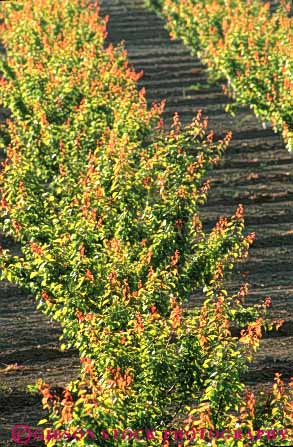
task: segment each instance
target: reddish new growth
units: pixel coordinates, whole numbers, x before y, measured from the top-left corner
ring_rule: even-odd
[[[128,368],[124,373],[121,373],[121,368],[119,367],[116,368],[112,367],[107,368],[112,377],[111,379],[108,379],[108,384],[113,388],[117,388],[125,392],[128,387],[129,387],[133,380],[133,377]]]
[[[242,219],[244,215],[244,208],[242,204],[239,204],[235,214],[235,217],[238,219]]]
[[[36,243],[34,242],[30,242],[30,244],[32,252],[40,256],[43,254],[42,248]]]
[[[242,303],[243,305],[244,301],[244,300],[248,293],[248,288],[249,284],[247,283],[246,283],[240,287],[240,291],[238,293],[238,297]]]
[[[255,410],[256,399],[255,398],[254,393],[247,389],[246,390],[246,395],[245,397],[247,409],[248,409],[251,417],[254,418]]]
[[[83,366],[83,372],[91,376],[94,374],[94,364],[92,359],[88,358],[83,358],[83,356],[80,360]]]
[[[214,132],[215,131],[211,130],[208,135],[207,137],[207,141],[210,143],[212,143],[214,138]]]
[[[139,334],[143,332],[144,330],[144,325],[141,314],[138,311],[136,314],[136,319],[134,327],[135,332]]]
[[[79,311],[76,311],[75,315],[77,318],[80,324],[81,323],[85,320],[83,313]]]
[[[48,293],[43,290],[42,291],[41,296],[44,301],[48,302],[50,301]]]
[[[256,238],[256,236],[255,232],[250,233],[249,235],[247,235],[245,239],[249,244],[250,246],[253,243]]]
[[[83,244],[81,244],[79,252],[80,252],[80,256],[83,258],[85,255],[85,245]]]
[[[111,286],[115,286],[115,285],[117,282],[117,275],[116,271],[114,271],[110,273],[108,277],[109,279],[110,284]]]
[[[180,253],[178,249],[176,249],[174,254],[175,255],[171,256],[171,263],[170,261],[171,266],[175,266],[178,265],[180,258]]]
[[[53,399],[53,395],[50,391],[49,385],[45,383],[41,382],[40,384],[39,382],[39,390],[42,395],[42,404],[44,407],[44,408],[48,407],[48,401],[52,399]]]
[[[228,224],[228,221],[226,217],[224,216],[222,216],[216,224],[214,232],[218,234],[226,228]]]
[[[62,412],[61,415],[61,422],[67,422],[71,420],[73,416],[72,417],[72,413],[74,405],[72,396],[70,392],[71,391],[65,390],[64,393],[64,397],[61,403],[63,406]]]
[[[264,306],[268,308],[269,307],[271,307],[272,303],[272,301],[270,297],[266,297],[264,301]]]
[[[171,300],[172,310],[170,315],[170,319],[172,323],[172,327],[175,329],[180,325],[182,312],[180,306],[179,306],[175,297],[174,296]]]
[[[12,222],[12,227],[14,228],[17,233],[19,233],[22,227],[21,226],[14,218]]]
[[[94,277],[91,271],[88,269],[86,272],[86,276],[85,274],[86,279],[90,281],[91,282],[95,281],[94,280]]]

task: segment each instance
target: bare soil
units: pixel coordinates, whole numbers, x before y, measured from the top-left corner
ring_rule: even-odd
[[[293,244],[293,157],[287,152],[279,135],[275,135],[271,130],[264,130],[248,108],[241,108],[234,119],[224,111],[227,99],[222,92],[220,84],[210,84],[204,67],[180,41],[170,41],[168,34],[164,29],[164,22],[153,13],[145,9],[142,0],[103,0],[101,13],[110,15],[108,40],[114,43],[125,41],[131,63],[137,71],[144,70],[144,75],[138,85],[146,88],[149,103],[167,98],[165,117],[168,122],[175,111],[179,112],[182,122],[189,122],[200,108],[209,119],[210,128],[214,129],[216,136],[222,136],[227,130],[232,130],[234,138],[225,158],[212,174],[212,186],[207,204],[202,211],[206,229],[211,228],[219,216],[232,214],[239,203],[245,204],[247,232],[255,231],[257,236],[248,260],[238,266],[229,281],[229,287],[234,290],[243,282],[250,282],[249,302],[255,302],[269,295],[273,299],[272,316],[286,320],[279,332],[267,333],[262,342],[262,347],[245,380],[254,387],[266,387],[273,383],[274,372],[280,372],[286,380],[293,375],[293,284],[292,276]],[[61,352],[58,340],[60,328],[35,310],[34,297],[13,285],[1,282],[0,290],[0,447],[12,445],[10,432],[13,425],[23,423],[33,426],[45,415],[41,409],[40,399],[28,392],[27,387],[41,377],[53,386],[61,387],[78,375],[79,365],[75,352]],[[2,246],[11,246],[11,241],[1,239]],[[197,305],[201,297],[194,297],[192,303]]]

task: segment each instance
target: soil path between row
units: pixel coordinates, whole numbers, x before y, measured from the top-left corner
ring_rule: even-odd
[[[146,87],[149,104],[167,98],[165,117],[168,123],[175,111],[179,113],[183,123],[189,122],[200,108],[209,119],[209,125],[218,137],[231,129],[234,137],[231,146],[224,159],[212,174],[212,186],[207,204],[202,211],[206,229],[211,228],[219,216],[232,214],[239,203],[245,204],[247,232],[255,231],[257,236],[248,260],[237,267],[229,282],[229,287],[234,290],[243,282],[250,282],[250,301],[255,302],[269,295],[273,299],[272,316],[286,320],[280,331],[264,337],[260,350],[245,380],[253,386],[267,386],[272,383],[275,372],[281,372],[286,380],[293,374],[293,283],[292,279],[293,241],[293,159],[286,150],[280,137],[269,130],[264,130],[249,109],[241,109],[234,119],[223,110],[227,102],[220,85],[209,83],[203,66],[180,41],[171,41],[164,27],[164,22],[152,12],[146,10],[142,0],[103,0],[102,5],[102,15],[110,14],[108,41],[116,44],[124,39],[130,62],[137,71],[145,71],[138,87]],[[34,427],[43,416],[39,399],[28,393],[27,385],[35,383],[39,376],[55,387],[62,387],[78,374],[79,364],[77,356],[72,352],[60,352],[58,339],[61,329],[36,310],[34,297],[25,293],[16,286],[1,282],[0,287],[0,447],[16,445],[11,440],[11,429],[13,425],[23,423]],[[1,238],[0,244],[18,250],[10,241]],[[201,297],[195,297],[190,305],[197,305]]]

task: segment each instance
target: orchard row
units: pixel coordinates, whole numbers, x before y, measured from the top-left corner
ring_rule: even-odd
[[[225,92],[233,98],[236,104],[249,106],[265,125],[271,125],[275,131],[281,132],[289,150],[293,151],[293,122],[292,113],[293,91],[293,33],[292,18],[289,14],[291,2],[281,1],[280,5],[274,13],[270,13],[270,4],[259,0],[147,0],[148,4],[155,8],[158,12],[167,18],[168,28],[173,38],[181,38],[206,64],[213,79],[227,79],[228,85],[223,86]],[[228,109],[232,107],[229,103]]]
[[[175,114],[172,127],[166,130],[162,118],[163,104],[147,109],[144,91],[137,91],[136,80],[140,77],[129,68],[124,49],[105,45],[107,19],[100,19],[97,3],[80,0],[30,0],[21,3],[13,1],[1,3],[1,38],[7,53],[1,60],[1,103],[12,115],[1,128],[2,146],[7,155],[1,173],[1,231],[21,244],[23,254],[18,257],[6,250],[0,250],[2,279],[15,282],[31,291],[36,297],[38,308],[62,325],[63,349],[71,347],[79,352],[81,363],[80,376],[66,387],[62,395],[58,395],[41,379],[38,385],[44,408],[48,410],[50,426],[58,430],[90,430],[97,434],[110,429],[120,430],[150,428],[159,432],[171,428],[199,429],[256,430],[281,429],[292,423],[292,382],[287,389],[278,374],[268,403],[265,395],[256,401],[253,393],[246,389],[242,379],[257,347],[263,330],[272,326],[265,313],[271,300],[252,306],[245,305],[246,285],[241,286],[239,292],[231,296],[225,291],[225,277],[236,261],[246,256],[255,235],[244,235],[243,208],[240,204],[233,217],[220,219],[208,234],[203,229],[199,212],[210,186],[204,180],[207,170],[219,161],[231,138],[229,133],[223,141],[214,142],[206,120],[198,114],[189,126],[183,127]],[[186,307],[192,293],[201,289],[206,295],[205,303]],[[218,445],[238,447],[246,443],[232,438],[218,441]],[[86,442],[97,447],[113,445],[113,440],[101,438]],[[144,445],[135,439],[120,439],[119,447]],[[145,442],[152,446],[168,445],[167,441],[157,438]],[[65,445],[83,447],[85,440],[68,440]],[[47,445],[63,447],[63,440],[49,439]],[[238,327],[242,333],[239,337],[232,336],[231,327]],[[207,445],[202,438],[198,445]],[[264,446],[259,439],[255,445]]]

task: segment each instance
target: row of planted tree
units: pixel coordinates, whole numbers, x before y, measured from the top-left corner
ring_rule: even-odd
[[[226,274],[238,260],[246,256],[254,235],[244,235],[243,209],[240,205],[232,217],[220,219],[209,233],[204,231],[199,213],[209,188],[203,177],[218,161],[229,144],[230,134],[222,141],[214,142],[206,120],[199,115],[183,129],[176,114],[172,127],[166,130],[162,117],[162,104],[147,109],[144,91],[138,91],[136,81],[139,77],[128,65],[124,49],[105,45],[107,19],[100,19],[97,3],[81,0],[29,0],[21,3],[13,1],[1,3],[1,38],[7,52],[1,61],[1,103],[12,115],[1,128],[2,146],[6,153],[1,175],[1,231],[21,244],[23,255],[16,257],[7,250],[1,249],[1,279],[15,282],[35,294],[39,309],[61,324],[63,332],[63,348],[76,348],[81,360],[81,375],[66,387],[62,396],[58,395],[41,379],[38,384],[51,426],[66,430],[87,429],[95,433],[96,439],[66,440],[68,446],[161,446],[174,445],[161,432],[170,428],[231,430],[237,427],[253,437],[256,430],[283,429],[292,423],[293,383],[286,386],[278,375],[270,395],[256,396],[244,386],[243,377],[259,344],[262,331],[274,325],[265,315],[271,300],[250,307],[244,303],[247,287],[243,284],[237,293],[230,296],[225,289]],[[105,435],[105,430],[142,429],[158,430],[156,437],[144,441],[125,436],[115,439]],[[252,441],[223,437],[210,441],[220,446],[246,446]],[[197,289],[206,295],[204,304],[190,303],[190,297]],[[254,446],[275,445],[273,441],[260,438],[254,440]],[[47,439],[48,446],[64,446],[64,440]],[[205,446],[207,441],[204,435],[195,445]],[[231,335],[232,327],[241,330],[238,337]],[[185,439],[181,445],[193,445],[193,441]]]
[[[173,38],[182,38],[187,45],[205,62],[213,79],[226,79],[229,84],[224,86],[224,91],[235,99],[232,107],[238,104],[249,106],[266,126],[271,125],[275,131],[281,132],[289,150],[293,151],[293,123],[292,112],[293,90],[293,34],[292,17],[290,17],[290,2],[282,0],[274,13],[270,12],[270,3],[258,0],[146,0],[148,4],[155,8],[158,12],[167,18],[167,25]]]

